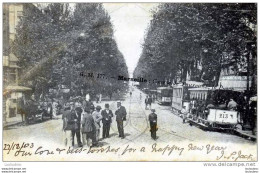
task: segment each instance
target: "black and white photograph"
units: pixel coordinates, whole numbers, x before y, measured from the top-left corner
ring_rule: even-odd
[[[96,3],[92,2],[36,2],[32,3],[4,2],[2,6],[2,88],[2,160],[6,162],[49,161],[69,162],[96,161],[126,161],[137,162],[141,161],[202,162],[245,162],[249,164],[257,161],[257,70],[257,3],[174,3],[100,2]]]

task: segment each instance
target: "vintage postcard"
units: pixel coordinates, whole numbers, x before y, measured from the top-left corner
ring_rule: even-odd
[[[2,106],[3,140],[2,158],[4,162],[37,161],[191,161],[215,162],[235,164],[239,162],[248,166],[257,160],[257,3],[251,3],[51,3],[3,3],[2,15],[3,19],[3,102]]]

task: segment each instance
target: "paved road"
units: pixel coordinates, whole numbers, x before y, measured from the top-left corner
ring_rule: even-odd
[[[256,143],[242,138],[240,137],[225,133],[204,131],[188,124],[183,124],[181,118],[173,114],[169,106],[161,106],[155,103],[151,106],[155,109],[158,116],[158,129],[157,136],[158,136],[157,143],[181,142],[184,141],[192,142],[209,141],[218,142],[242,144],[256,145]],[[127,120],[124,125],[125,129],[126,138],[124,139],[119,138],[116,124],[114,116],[110,133],[110,138],[103,140],[99,143],[103,145],[116,144],[122,145],[125,144],[153,144],[154,140],[150,137],[148,117],[150,110],[145,110],[144,99],[146,94],[142,93],[142,100],[140,100],[140,90],[135,87],[131,98],[128,94],[122,104],[127,110]],[[38,123],[27,126],[14,126],[9,128],[3,132],[4,142],[23,141],[36,141],[40,143],[53,144],[62,145],[62,124],[61,115],[55,119],[46,121],[41,123]],[[113,112],[116,110],[116,102],[108,102]],[[99,105],[104,106],[105,102]]]

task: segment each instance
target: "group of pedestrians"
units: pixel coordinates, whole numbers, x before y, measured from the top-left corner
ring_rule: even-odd
[[[69,141],[73,147],[75,144],[75,137],[76,135],[77,143],[78,147],[81,147],[86,144],[88,147],[92,147],[97,146],[100,140],[101,123],[102,121],[102,129],[103,127],[102,135],[103,139],[109,138],[110,127],[112,122],[113,112],[109,109],[109,104],[105,104],[105,108],[102,110],[101,106],[97,105],[96,108],[93,103],[87,99],[82,102],[83,103],[77,102],[72,102],[65,104],[65,105],[62,117],[63,123],[63,128],[65,145],[69,145]],[[117,110],[115,111],[116,119],[119,135],[119,137],[123,139],[125,137],[124,132],[123,121],[126,121],[126,117],[127,113],[125,107],[121,105],[121,102],[117,102]]]

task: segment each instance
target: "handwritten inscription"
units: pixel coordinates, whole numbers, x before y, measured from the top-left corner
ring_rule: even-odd
[[[222,150],[221,155],[220,157],[217,157],[217,160],[223,159],[227,160],[238,161],[244,160],[251,161],[253,160],[253,155],[251,154],[246,154],[242,153],[243,152],[241,150],[237,152],[235,151],[227,155],[226,156]]]
[[[185,155],[200,154],[216,156],[215,160],[219,161],[223,160],[230,161],[254,161],[254,155],[250,153],[246,153],[241,150],[237,151],[227,151],[227,146],[212,145],[214,144],[200,145],[191,143],[185,146],[171,145],[170,144],[166,145],[159,145],[156,143],[152,144],[149,148],[149,146],[134,147],[130,145],[119,147],[108,146],[92,148],[85,148],[81,147],[77,148],[69,147],[52,149],[41,146],[37,146],[33,143],[25,143],[27,142],[19,143],[14,143],[9,144],[4,144],[3,151],[8,155],[12,155],[15,157],[30,157],[34,155],[42,156],[57,155],[66,154],[64,155],[87,154],[105,154],[110,153],[122,155],[131,155],[137,153],[141,153],[160,154],[164,156],[169,156],[180,157],[185,154]]]
[[[175,150],[179,152],[179,155],[181,155],[184,150],[184,149],[183,147],[179,147],[174,145],[170,146],[168,145],[164,147],[157,147],[157,144],[153,144],[152,147],[152,152],[161,152],[163,156],[166,152],[168,152],[168,156],[172,154],[171,153]]]

